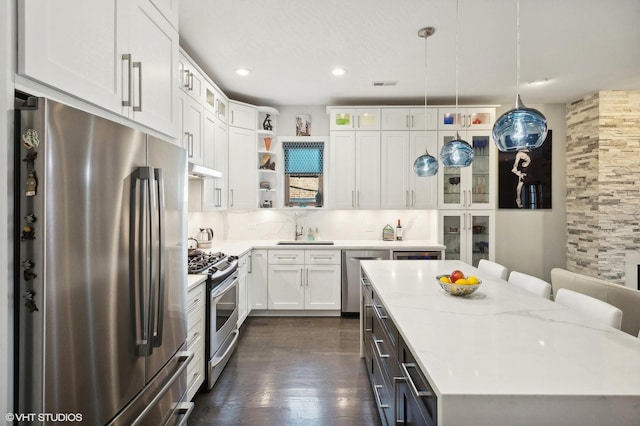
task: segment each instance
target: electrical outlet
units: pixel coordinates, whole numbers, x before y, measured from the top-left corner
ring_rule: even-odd
[[[257,226],[256,223],[248,223],[248,229],[251,230],[255,230]]]

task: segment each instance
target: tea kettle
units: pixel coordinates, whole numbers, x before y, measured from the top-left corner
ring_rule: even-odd
[[[210,228],[200,228],[200,232],[197,235],[198,244],[198,248],[211,248],[212,242],[214,235],[214,231]]]

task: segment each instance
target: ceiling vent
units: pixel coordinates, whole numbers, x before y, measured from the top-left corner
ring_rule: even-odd
[[[398,81],[373,81],[373,85],[374,87],[389,86],[393,86],[397,85]]]

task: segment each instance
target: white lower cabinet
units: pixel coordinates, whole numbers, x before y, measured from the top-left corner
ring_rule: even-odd
[[[237,325],[239,329],[242,324],[250,312],[249,302],[248,279],[249,254],[245,254],[240,256],[238,260],[238,320]]]
[[[205,332],[206,288],[205,281],[190,290],[187,296],[187,327],[188,331],[187,338],[187,350],[194,352],[194,357],[187,367],[187,400],[192,400],[194,396],[204,381],[205,365]]]
[[[249,279],[248,283],[249,289],[249,304],[250,310],[266,310],[268,307],[268,290],[267,286],[268,280],[268,267],[267,250],[252,250],[249,265]]]
[[[268,309],[293,310],[339,310],[341,301],[340,284],[341,275],[340,250],[268,250]]]

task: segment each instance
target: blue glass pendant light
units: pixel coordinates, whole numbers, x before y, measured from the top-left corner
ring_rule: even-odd
[[[547,134],[547,123],[546,119],[542,113],[535,109],[525,107],[521,100],[519,93],[520,55],[520,47],[519,0],[516,1],[517,29],[517,60],[516,83],[517,91],[515,108],[506,112],[497,119],[493,127],[493,137],[499,151],[506,152],[539,148],[543,143]]]
[[[440,160],[445,167],[461,168],[470,166],[472,162],[474,154],[473,150],[469,143],[461,139],[458,132],[456,132],[456,138],[444,144],[440,152]],[[459,37],[458,22],[458,1],[456,1],[456,68],[455,72],[456,88],[456,107],[455,116],[457,121],[459,116],[458,113],[458,42]]]
[[[417,176],[422,177],[427,177],[436,175],[438,170],[438,163],[435,157],[431,156],[426,149],[426,153],[418,157],[414,162],[413,168]],[[436,28],[430,27],[426,27],[418,30],[418,36],[425,39],[425,100],[424,104],[425,124],[427,121],[427,38],[434,34]]]

